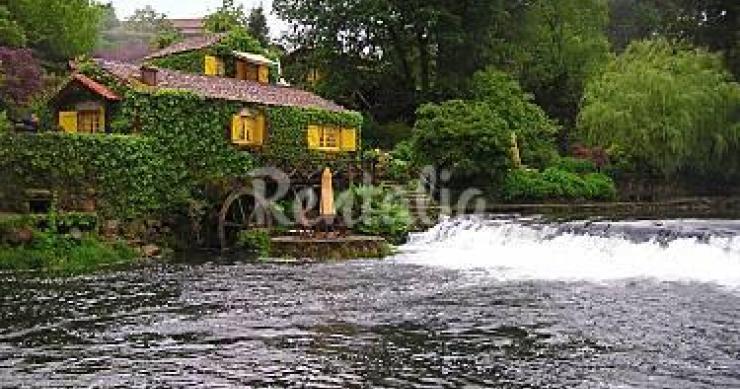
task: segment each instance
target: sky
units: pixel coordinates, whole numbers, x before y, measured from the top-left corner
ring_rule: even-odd
[[[137,9],[143,8],[147,5],[151,5],[156,11],[166,14],[171,18],[189,18],[202,17],[214,11],[223,2],[220,0],[105,0],[112,2],[117,13],[118,19],[124,19],[129,16]],[[272,12],[272,0],[237,0],[236,3],[242,3],[247,12],[251,9],[262,4],[267,15],[270,31],[272,36],[277,37],[286,29],[286,24],[278,19]]]

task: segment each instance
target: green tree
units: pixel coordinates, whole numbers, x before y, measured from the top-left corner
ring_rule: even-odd
[[[0,46],[5,46],[17,48],[25,47],[27,39],[25,32],[21,26],[14,20],[12,20],[12,16],[7,8],[7,7],[0,5]]]
[[[609,31],[610,39],[619,53],[633,40],[650,38],[655,35],[673,39],[685,40],[723,54],[736,79],[740,76],[740,25],[740,3],[735,0],[610,0],[611,18]]]
[[[144,35],[149,37],[150,44],[156,48],[163,48],[183,39],[182,36],[165,14],[159,13],[150,6],[146,6],[145,8],[136,10],[123,24],[124,29],[127,31]]]
[[[740,87],[725,69],[720,55],[661,39],[632,43],[624,53],[612,61],[601,76],[591,81],[587,86],[582,110],[578,122],[579,133],[587,143],[610,149],[613,154],[620,154],[633,163],[633,168],[641,173],[657,173],[667,178],[679,176],[703,176],[729,179],[740,174]]]
[[[267,19],[264,13],[265,12],[261,4],[260,6],[253,9],[252,10],[249,16],[247,25],[249,33],[258,40],[263,47],[267,47],[269,43],[269,29],[267,23]]]
[[[206,30],[215,33],[222,33],[230,31],[237,28],[246,28],[248,20],[243,5],[239,4],[235,4],[234,0],[223,0],[222,4],[213,14],[206,16],[204,23]]]
[[[452,100],[437,104],[425,104],[417,112],[418,117],[414,131],[414,149],[419,163],[433,165],[453,171],[456,182],[466,182],[488,183],[502,178],[513,164],[511,157],[512,133],[516,133],[524,164],[539,167],[546,166],[556,154],[552,140],[557,128],[540,108],[531,102],[531,97],[525,94],[515,80],[501,72],[491,69],[475,73],[473,84],[473,93],[470,100]]]
[[[635,0],[609,0],[609,21],[608,32],[609,40],[612,46],[617,53],[622,53],[630,43],[635,40],[640,40],[648,38],[659,30],[662,18],[659,10],[655,1]]]
[[[412,122],[416,106],[427,101],[440,101],[461,96],[472,74],[488,65],[493,59],[504,61],[503,48],[508,37],[516,31],[517,18],[523,5],[518,2],[499,0],[484,1],[470,0],[442,1],[408,0],[362,0],[347,2],[320,0],[277,0],[272,3],[276,13],[295,27],[288,37],[289,43],[305,50],[311,63],[320,65],[324,78],[317,88],[320,93],[337,100],[350,107],[369,111],[374,119],[382,123],[396,120]]]
[[[514,42],[518,48],[515,60],[515,68],[525,89],[534,93],[537,103],[541,105],[550,116],[559,120],[564,126],[559,140],[562,148],[567,148],[569,131],[574,125],[586,80],[608,60],[609,46],[605,32],[608,21],[608,9],[606,0],[535,0],[526,10],[522,35]]]
[[[49,59],[58,61],[65,60],[78,55],[89,53],[95,46],[98,40],[99,26],[102,12],[100,6],[89,0],[12,0],[6,6],[13,19],[25,32],[29,45]]]

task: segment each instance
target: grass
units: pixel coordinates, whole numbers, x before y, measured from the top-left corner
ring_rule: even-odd
[[[70,273],[74,274],[87,273],[98,269],[103,266],[123,262],[129,262],[137,257],[135,251],[122,242],[110,243],[99,240],[94,234],[88,234],[78,240],[68,236],[42,232],[35,232],[33,242],[29,244],[20,246],[0,245],[0,270],[11,270],[15,271],[28,270],[42,270],[57,273]]]

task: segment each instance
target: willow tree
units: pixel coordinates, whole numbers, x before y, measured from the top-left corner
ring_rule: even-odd
[[[613,59],[601,76],[588,83],[578,122],[579,133],[587,143],[607,148],[633,163],[633,167],[643,173],[649,170],[666,178],[681,176],[698,176],[726,179],[740,176],[740,87],[725,68],[720,55],[661,39],[633,43],[619,56]]]

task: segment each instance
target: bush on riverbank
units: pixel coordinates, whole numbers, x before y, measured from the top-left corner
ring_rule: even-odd
[[[58,235],[53,233],[33,231],[32,242],[18,246],[11,246],[7,244],[0,244],[0,270],[43,270],[66,273],[80,273],[92,271],[105,265],[131,261],[136,257],[135,251],[122,242],[109,243],[101,241],[93,234],[86,234],[77,238],[70,235]]]
[[[249,230],[243,231],[239,234],[237,244],[242,249],[253,252],[263,257],[269,256],[271,249],[271,238],[269,230],[256,229],[254,230]]]
[[[339,214],[355,222],[351,227],[356,232],[367,235],[382,236],[390,242],[396,244],[404,241],[412,225],[412,217],[407,205],[401,198],[390,191],[379,187],[369,186],[356,186],[339,195],[336,203],[336,207]]]
[[[567,201],[590,200],[614,200],[617,194],[616,187],[612,179],[602,173],[590,173],[581,175],[556,168],[549,168],[542,172],[533,170],[518,170],[510,172],[505,179],[502,194],[503,199],[508,202],[529,201],[563,200]]]
[[[79,214],[59,215],[52,214],[42,216],[18,216],[6,218],[0,221],[0,270],[43,270],[67,273],[81,273],[94,270],[104,265],[131,261],[137,256],[135,251],[123,242],[106,242],[99,239],[93,231],[96,223],[92,215]]]

